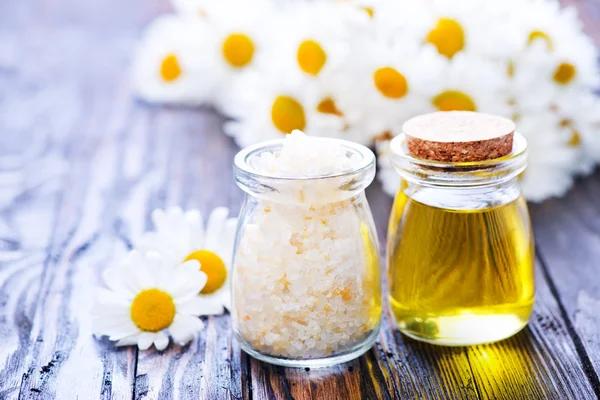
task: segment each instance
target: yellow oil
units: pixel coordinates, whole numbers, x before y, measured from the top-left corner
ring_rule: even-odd
[[[416,339],[442,345],[471,345],[496,341],[512,336],[526,325],[532,311],[534,299],[534,254],[532,233],[525,201],[522,197],[501,206],[475,210],[451,210],[423,204],[408,197],[401,189],[396,197],[390,220],[388,243],[388,276],[391,309],[402,332]]]

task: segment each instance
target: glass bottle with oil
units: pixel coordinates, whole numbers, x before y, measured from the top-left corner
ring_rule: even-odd
[[[415,339],[441,345],[472,345],[497,341],[511,336],[526,326],[532,311],[534,300],[534,249],[532,231],[526,203],[519,188],[519,174],[525,170],[527,144],[522,136],[515,132],[512,153],[500,158],[473,162],[441,162],[412,157],[407,150],[405,135],[397,136],[392,143],[392,162],[403,179],[390,216],[387,251],[391,309],[401,332]]]

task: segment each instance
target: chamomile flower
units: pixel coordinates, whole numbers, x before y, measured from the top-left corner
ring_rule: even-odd
[[[301,130],[312,136],[328,136],[343,137],[344,122],[336,105],[320,85],[302,75],[300,72],[283,69],[278,69],[266,74],[250,74],[241,79],[236,88],[236,94],[228,104],[231,109],[227,114],[236,119],[225,123],[224,132],[235,138],[236,142],[243,147],[266,140],[280,138],[296,129]]]
[[[528,113],[534,113],[548,109],[552,103],[555,92],[553,85],[547,78],[553,67],[548,54],[543,47],[543,43],[536,43],[524,49],[520,53],[516,53],[507,65],[506,72],[508,76],[508,100],[512,110],[511,116],[517,121],[519,116]]]
[[[515,10],[508,7],[501,7],[501,2],[483,2],[476,0],[433,0],[425,2],[416,2],[408,0],[400,0],[400,3],[390,2],[381,8],[390,7],[389,11],[381,10],[381,18],[379,22],[381,28],[391,36],[403,41],[409,40],[418,43],[427,43],[433,45],[440,54],[450,59],[459,54],[466,52],[497,58],[502,58],[514,51],[518,43],[517,38],[499,22],[503,19],[504,15]],[[403,24],[397,23],[399,18]]]
[[[117,341],[116,346],[137,345],[141,351],[153,345],[159,350],[164,350],[169,342],[168,332],[176,343],[183,345],[193,339],[196,333],[203,328],[203,323],[197,316],[218,313],[218,307],[198,295],[207,282],[206,274],[199,270],[197,261],[191,261],[175,266],[155,253],[143,255],[136,251],[131,251],[119,266],[107,269],[103,275],[103,280],[107,288],[97,288],[96,303],[93,312],[94,333],[99,336],[108,336],[110,340]]]
[[[539,202],[551,197],[564,195],[572,185],[573,181],[572,169],[578,155],[576,149],[565,145],[566,132],[560,130],[557,116],[551,112],[534,114],[530,113],[521,117],[518,123],[518,131],[526,137],[528,142],[528,163],[527,168],[523,174],[521,184],[525,196],[529,201]]]
[[[173,265],[195,259],[200,264],[199,269],[207,275],[207,281],[200,294],[202,298],[213,303],[223,313],[223,307],[228,308],[230,302],[229,279],[235,232],[236,218],[228,218],[228,210],[222,207],[214,209],[208,218],[206,229],[204,229],[202,215],[196,210],[184,212],[177,206],[165,211],[160,209],[153,210],[152,219],[155,230],[143,234],[135,244],[135,248],[145,253],[156,252],[166,259],[171,261]]]
[[[213,47],[213,36],[207,26],[196,18],[173,15],[166,15],[153,21],[145,33],[134,57],[133,70],[133,76],[135,89],[140,96],[149,101],[157,101],[173,103],[194,104],[206,103],[213,99],[216,68],[212,60],[204,56],[205,50]]]
[[[398,133],[405,120],[420,113],[434,111],[434,106],[430,99],[435,95],[438,88],[434,79],[442,73],[446,62],[431,46],[406,45],[387,45],[378,41],[367,40],[355,47],[356,53],[350,57],[355,67],[347,72],[341,71],[332,81],[339,80],[338,87],[347,89],[348,94],[339,96],[339,108],[349,115],[348,124],[363,133],[364,137],[371,140],[384,132]]]
[[[497,63],[491,62],[485,58],[468,54],[458,54],[448,61],[443,71],[439,76],[429,78],[435,81],[438,86],[436,93],[429,100],[438,111],[471,111],[484,112],[504,116],[510,116],[510,109],[507,96],[508,76],[504,68]]]
[[[221,94],[227,95],[236,84],[238,78],[243,74],[268,62],[265,58],[264,51],[271,37],[275,33],[270,30],[273,13],[273,2],[266,0],[219,0],[208,3],[205,11],[209,14],[208,23],[216,38],[216,45],[210,54],[205,54],[206,57],[213,58],[217,61],[219,75],[217,79],[219,87],[219,92],[215,102],[219,109],[229,97],[221,98]]]
[[[533,0],[519,5],[519,12],[513,14],[514,24],[521,33],[521,41],[523,46],[530,46],[534,44],[541,44],[551,57],[551,70],[543,75],[553,84],[558,91],[574,86],[597,86],[600,82],[600,77],[597,66],[598,51],[592,41],[583,31],[583,26],[577,15],[577,11],[572,7],[563,7],[557,2],[550,3],[543,0]]]
[[[593,169],[595,164],[600,158],[600,101],[596,95],[590,92],[582,93],[581,90],[573,90],[565,93],[557,98],[553,104],[551,109],[557,116],[559,128],[565,145],[572,148],[577,151],[578,155],[576,160],[573,164],[573,171],[577,174],[589,174]]]
[[[280,12],[275,23],[279,27],[277,35],[272,38],[267,57],[287,69],[297,70],[309,78],[316,79],[325,79],[345,62],[350,47],[353,30],[347,22],[346,14],[350,12],[359,13],[357,9],[346,7],[345,12],[340,9],[344,6],[323,2],[310,2],[290,5]]]

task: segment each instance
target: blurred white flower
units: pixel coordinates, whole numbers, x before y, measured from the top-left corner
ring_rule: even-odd
[[[215,79],[217,72],[216,64],[206,54],[213,46],[214,38],[210,29],[203,23],[196,18],[176,15],[165,15],[154,20],[147,29],[135,53],[133,63],[133,78],[135,91],[143,98],[149,101],[192,104],[200,104],[214,101]]]
[[[485,58],[471,54],[461,53],[449,60],[440,75],[430,78],[437,86],[437,90],[430,100],[438,111],[471,111],[484,112],[504,116],[510,116],[511,111],[508,102],[508,82],[509,78],[504,67]]]
[[[107,269],[102,276],[107,288],[97,288],[95,299],[96,303],[92,311],[94,333],[99,336],[108,336],[110,340],[117,341],[117,346],[136,345],[143,351],[154,345],[158,350],[164,350],[169,344],[168,332],[176,343],[183,345],[190,341],[204,326],[198,316],[216,314],[219,310],[209,301],[201,298],[198,294],[206,284],[207,279],[205,274],[199,270],[197,261],[189,261],[176,266],[154,253],[143,255],[134,250],[116,267]]]
[[[438,81],[431,78],[440,76],[447,63],[431,46],[419,46],[413,43],[407,43],[403,45],[386,45],[378,41],[367,40],[357,43],[350,58],[353,67],[339,73],[331,80],[340,92],[339,101],[340,109],[349,115],[348,123],[352,130],[359,131],[364,139],[356,141],[370,144],[374,138],[386,132],[398,133],[405,120],[418,114],[436,110],[432,101],[440,87]],[[358,137],[355,133],[352,137]]]
[[[231,100],[227,103],[226,113],[235,119],[224,124],[224,132],[235,138],[236,142],[243,147],[266,140],[280,138],[296,129],[304,131],[307,135],[342,137],[344,122],[340,115],[336,105],[328,96],[328,92],[314,81],[304,76],[300,72],[281,69],[271,71],[268,75],[256,74],[249,74],[240,79]]]
[[[511,60],[507,60],[506,66],[506,73],[509,77],[508,84],[508,101],[512,111],[511,114],[513,118],[518,119],[520,115],[547,110],[552,103],[555,92],[553,85],[547,78],[553,67],[550,60],[550,56],[546,51],[542,43],[534,43],[513,56]]]
[[[545,61],[550,67],[538,72],[555,86],[555,90],[560,91],[574,86],[593,87],[600,85],[600,76],[597,64],[599,53],[592,40],[583,31],[583,27],[574,7],[563,7],[557,2],[550,2],[543,0],[532,0],[519,5],[519,12],[513,13],[510,21],[521,33],[521,46],[531,46],[538,43],[548,53],[549,59]]]
[[[434,46],[440,54],[448,58],[467,52],[496,59],[505,57],[516,49],[518,45],[517,37],[500,22],[511,12],[516,12],[515,8],[503,4],[506,2],[484,2],[477,0],[438,0],[422,1],[400,0],[399,2],[389,1],[382,5],[380,12],[375,18],[381,18],[380,26],[392,38],[399,41],[413,41],[417,43],[428,43]]]
[[[207,281],[200,294],[201,298],[211,304],[214,313],[220,314],[224,312],[224,307],[229,309],[230,299],[230,289],[229,278],[232,259],[237,218],[228,218],[228,209],[221,207],[214,209],[208,218],[207,225],[205,230],[202,215],[196,209],[184,212],[178,207],[174,207],[167,210],[157,209],[152,212],[152,219],[155,230],[143,234],[135,244],[135,248],[144,253],[159,253],[164,260],[170,260],[173,266],[191,260],[196,260],[199,264],[198,269],[207,275]]]
[[[600,160],[600,98],[591,92],[583,95],[578,89],[565,92],[562,96],[557,97],[552,107],[553,114],[557,116],[558,123],[565,145],[574,149],[577,153],[577,157],[572,166],[572,170],[577,174],[586,174],[591,173],[596,163]]]
[[[272,22],[277,33],[270,41],[270,48],[266,50],[270,66],[273,62],[290,71],[298,70],[310,78],[325,80],[339,67],[347,68],[347,57],[351,44],[355,41],[352,36],[355,32],[351,23],[353,13],[360,13],[355,9],[347,6],[318,1],[309,3],[299,2],[288,6],[278,13],[278,18]],[[359,17],[354,14],[354,21]],[[364,16],[365,23],[368,18]]]
[[[269,61],[265,56],[265,51],[268,47],[274,33],[270,28],[277,17],[274,13],[274,2],[267,0],[220,0],[212,1],[206,5],[207,23],[215,36],[215,45],[212,52],[205,56],[216,60],[218,73],[216,80],[219,90],[215,101],[217,108],[221,109],[229,98],[229,94],[237,84],[237,80],[244,74],[251,70],[266,66]]]
[[[525,136],[528,142],[528,164],[521,181],[523,192],[527,199],[534,202],[539,202],[549,197],[564,195],[573,184],[573,174],[572,170],[577,158],[577,151],[565,143],[568,138],[565,132],[560,129],[558,118],[553,112],[547,111],[534,114],[528,114],[520,118],[517,128],[519,132]]]

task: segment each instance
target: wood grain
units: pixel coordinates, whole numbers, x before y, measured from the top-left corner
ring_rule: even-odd
[[[600,305],[600,173],[584,180],[565,198],[531,207],[538,245],[537,304],[529,327],[511,339],[497,344],[467,348],[436,347],[410,340],[399,333],[387,312],[376,345],[360,359],[323,370],[288,369],[264,364],[242,353],[231,337],[229,315],[206,318],[204,331],[188,346],[171,346],[165,352],[118,349],[106,340],[92,337],[89,312],[101,271],[125,253],[136,236],[148,228],[151,209],[175,205],[207,211],[223,204],[237,214],[243,196],[232,181],[231,160],[238,148],[221,131],[222,118],[209,109],[178,109],[138,103],[132,96],[127,68],[131,52],[141,28],[153,17],[170,9],[166,0],[83,2],[72,0],[0,1],[0,338],[0,399],[119,399],[124,398],[147,399],[360,399],[591,399],[600,397],[600,321],[597,310]],[[391,202],[376,182],[367,193],[377,224],[379,239],[383,244]],[[600,39],[600,6],[593,0],[564,0],[578,6],[591,34]]]
[[[597,377],[600,370],[600,315],[597,310],[600,303],[600,229],[600,175],[596,174],[590,178],[580,181],[565,199],[554,199],[532,208],[532,216],[535,223],[535,232],[544,274],[553,283],[552,290],[560,305],[563,317],[575,342],[577,349],[589,378],[600,398],[600,382]]]

